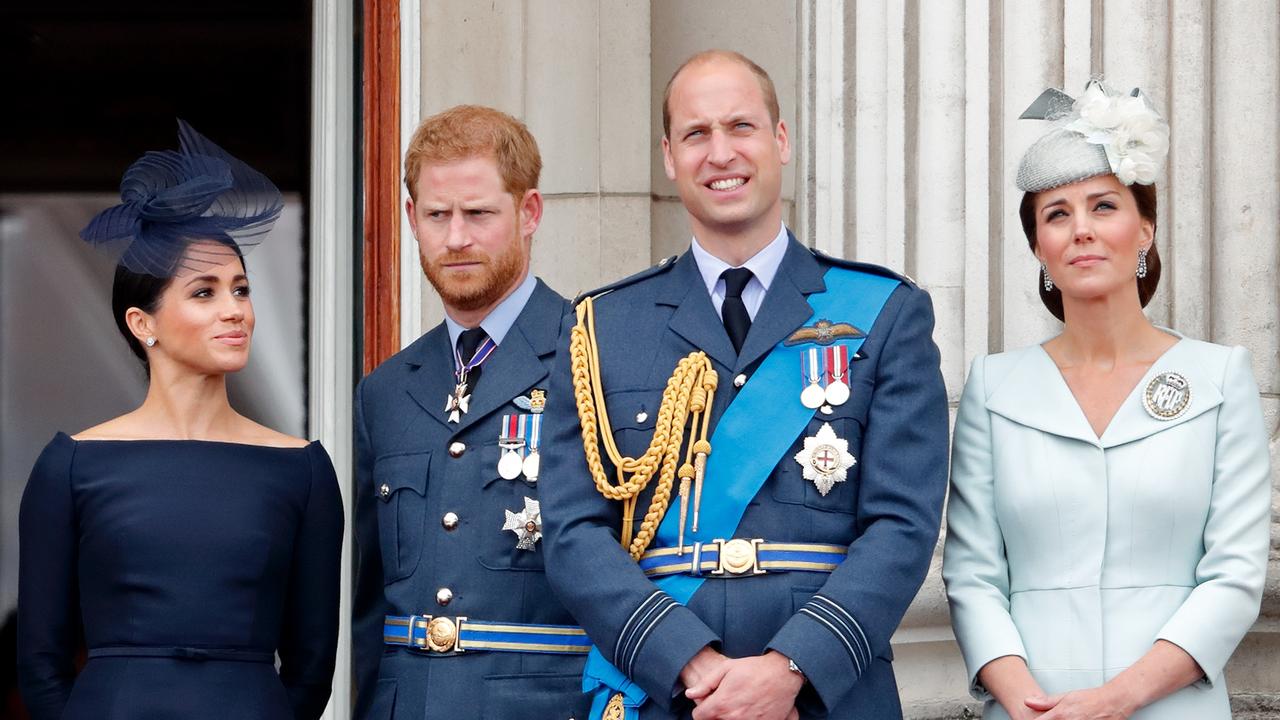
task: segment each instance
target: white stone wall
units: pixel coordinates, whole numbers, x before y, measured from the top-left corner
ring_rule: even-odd
[[[1040,123],[1014,119],[1047,85],[1078,92],[1097,73],[1119,87],[1141,86],[1171,121],[1173,134],[1168,178],[1160,187],[1159,245],[1164,265],[1162,285],[1149,310],[1152,319],[1191,336],[1251,348],[1280,479],[1280,101],[1280,5],[1271,0],[797,0],[515,1],[421,0],[421,111],[425,115],[463,101],[495,105],[526,120],[543,149],[546,216],[535,242],[534,270],[569,296],[633,271],[687,246],[689,227],[660,161],[661,95],[668,75],[688,54],[711,46],[740,50],[771,71],[797,152],[783,185],[789,223],[810,245],[904,270],[932,293],[939,321],[935,334],[953,407],[973,355],[1036,342],[1057,332],[1035,291],[1036,267],[1019,226],[1013,177],[1021,152],[1041,131]],[[965,677],[951,634],[936,564],[895,639],[901,690],[910,717],[943,717],[965,706]],[[1280,693],[1280,524],[1273,527],[1271,573],[1262,617],[1227,671],[1236,693]],[[440,319],[438,300],[428,288],[422,295],[424,328]]]

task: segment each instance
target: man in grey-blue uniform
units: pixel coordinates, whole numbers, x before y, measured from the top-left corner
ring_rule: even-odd
[[[493,109],[461,105],[425,120],[414,134],[405,158],[406,208],[419,248],[422,266],[445,306],[446,320],[377,368],[359,384],[355,398],[357,459],[356,530],[358,562],[353,634],[357,689],[357,719],[585,718],[580,677],[588,640],[550,590],[543,569],[538,469],[546,385],[561,321],[569,303],[528,272],[531,243],[543,210],[537,186],[541,162],[535,141],[523,124]]]
[[[825,257],[801,246],[782,224],[781,173],[791,148],[766,72],[740,54],[709,50],[684,63],[668,85],[664,111],[663,161],[692,220],[693,246],[683,256],[579,299],[576,318],[567,317],[549,396],[557,411],[548,418],[543,504],[549,579],[596,645],[585,670],[584,685],[593,695],[592,718],[896,718],[902,715],[892,668],[891,636],[927,572],[938,531],[947,470],[947,410],[928,294],[887,269]]]

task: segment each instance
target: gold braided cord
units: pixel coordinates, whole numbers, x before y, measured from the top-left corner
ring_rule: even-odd
[[[709,415],[719,377],[704,352],[694,352],[679,361],[665,387],[657,413],[653,437],[644,454],[636,458],[623,456],[614,441],[605,401],[595,332],[593,298],[587,297],[577,307],[577,322],[571,333],[570,353],[573,388],[581,426],[585,458],[597,489],[605,498],[623,502],[621,543],[637,561],[650,544],[670,504],[672,491],[678,469],[682,478],[682,498],[687,500],[687,477],[681,462],[691,468],[691,454],[698,451],[701,465],[710,449],[707,439]],[[657,477],[657,482],[652,499],[638,532],[632,532],[638,495]],[[616,485],[605,471],[600,449],[601,443],[617,474]],[[685,444],[686,425],[688,429],[688,452],[683,459],[680,450]]]

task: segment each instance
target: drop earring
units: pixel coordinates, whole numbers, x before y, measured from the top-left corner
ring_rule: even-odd
[[[1054,284],[1047,271],[1047,266],[1042,263],[1041,266],[1041,271],[1043,278],[1043,285],[1046,292],[1052,291],[1054,287]]]
[[[1136,277],[1140,279],[1145,278],[1148,273],[1148,266],[1147,261],[1148,249],[1143,247],[1138,254],[1138,263],[1136,271]]]

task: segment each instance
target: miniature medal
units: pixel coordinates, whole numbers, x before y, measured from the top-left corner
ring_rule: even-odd
[[[794,456],[795,461],[801,465],[804,478],[813,482],[821,495],[826,496],[835,483],[847,481],[847,471],[856,464],[856,460],[848,451],[848,442],[836,436],[834,431],[829,423],[824,423],[815,436],[804,438],[804,448]]]
[[[1173,420],[1184,414],[1190,405],[1192,392],[1189,383],[1185,377],[1175,372],[1164,372],[1157,375],[1149,382],[1142,395],[1143,408],[1155,419],[1163,421]]]
[[[527,452],[523,462],[522,469],[527,481],[531,483],[536,483],[538,478],[540,463],[539,449],[540,445],[540,427],[543,416],[535,415],[522,416],[522,420],[527,420],[526,442]]]
[[[802,368],[802,376],[805,386],[801,394],[800,399],[803,406],[810,409],[818,409],[825,401],[825,391],[821,384],[825,374],[823,367],[824,356],[818,348],[810,348],[801,354]]]
[[[827,369],[830,380],[826,387],[824,395],[826,404],[833,406],[840,406],[850,398],[850,388],[848,384],[848,348],[844,345],[837,344],[826,349]]]
[[[499,445],[502,449],[502,454],[498,464],[498,472],[500,477],[507,480],[514,480],[518,478],[521,472],[522,461],[520,454],[525,445],[525,441],[519,431],[518,415],[504,415],[502,422],[503,429],[499,439]]]
[[[503,531],[512,531],[518,539],[516,547],[520,550],[534,551],[536,542],[542,537],[542,531],[539,501],[524,497],[524,510],[518,513],[510,510],[505,510],[506,518]]]

